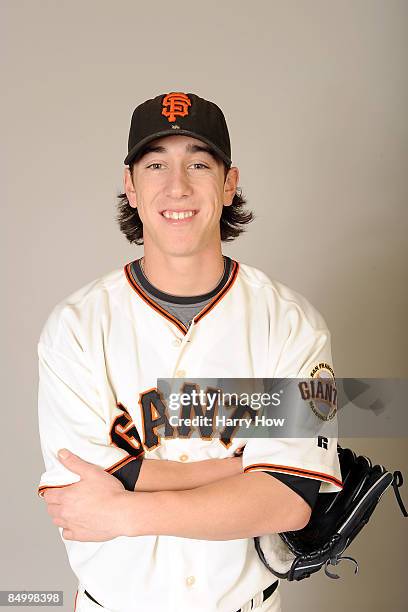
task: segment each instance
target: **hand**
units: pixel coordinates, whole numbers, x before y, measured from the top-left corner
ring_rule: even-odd
[[[61,463],[68,469],[81,477],[80,481],[61,488],[50,488],[45,490],[43,497],[47,504],[48,513],[53,517],[53,524],[63,528],[62,536],[67,540],[86,541],[105,541],[123,535],[121,520],[121,511],[123,503],[128,493],[120,481],[99,466],[86,461],[65,449],[61,449],[58,454]]]

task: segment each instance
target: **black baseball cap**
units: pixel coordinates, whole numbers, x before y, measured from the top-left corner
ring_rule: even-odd
[[[186,135],[199,139],[208,145],[229,167],[232,165],[230,140],[227,125],[222,110],[214,103],[206,100],[192,93],[172,92],[165,94],[161,94],[144,102],[135,108],[132,116],[128,141],[128,154],[124,161],[124,165],[130,165],[142,147],[155,139],[170,135]]]

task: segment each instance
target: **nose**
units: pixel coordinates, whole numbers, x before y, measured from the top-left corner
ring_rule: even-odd
[[[192,192],[192,188],[189,177],[187,172],[184,168],[180,167],[174,167],[169,170],[167,176],[166,191],[166,195],[171,198],[178,199],[185,197],[190,196]]]

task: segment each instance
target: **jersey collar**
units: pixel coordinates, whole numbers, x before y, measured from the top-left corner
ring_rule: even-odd
[[[158,313],[170,321],[185,335],[188,331],[187,327],[173,315],[168,312],[149,295],[145,290],[145,288],[156,297],[177,304],[184,304],[195,303],[205,299],[211,298],[204,308],[194,317],[193,322],[196,324],[218,304],[228,292],[234,283],[237,277],[240,263],[226,256],[226,264],[223,276],[215,289],[208,293],[198,296],[175,296],[163,292],[152,285],[144,275],[140,267],[139,260],[126,264],[124,270],[127,280],[132,288],[140,298]],[[140,285],[136,282],[135,276],[140,283]]]

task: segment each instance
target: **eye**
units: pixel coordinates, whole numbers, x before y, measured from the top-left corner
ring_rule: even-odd
[[[206,164],[197,162],[198,163],[191,164],[194,166],[199,166],[203,168],[208,168],[208,166]]]
[[[162,164],[158,163],[153,163],[149,165],[148,164],[147,168],[151,168],[155,166],[157,167],[158,166],[162,166]],[[152,168],[155,169],[157,168]]]

